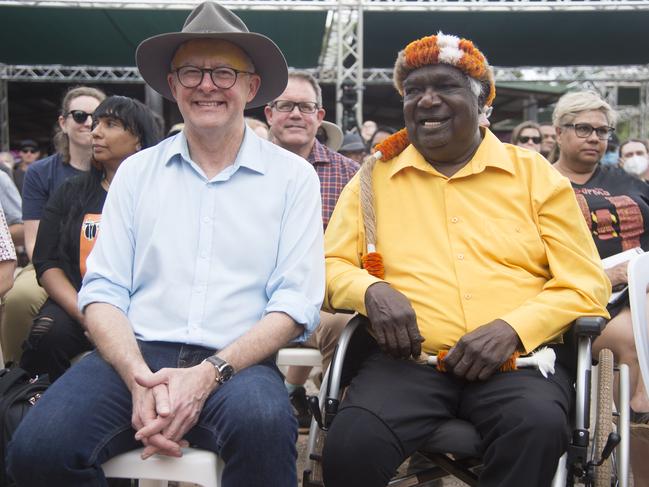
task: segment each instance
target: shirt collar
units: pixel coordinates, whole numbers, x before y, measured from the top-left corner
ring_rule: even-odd
[[[329,156],[327,147],[316,139],[314,139],[314,143],[307,159],[312,165],[316,163],[330,163],[331,159]]]
[[[479,173],[485,170],[486,167],[491,167],[498,168],[513,174],[514,170],[510,155],[505,147],[489,129],[484,128],[484,137],[478,149],[468,164],[455,174],[453,177],[461,177]],[[407,167],[412,167],[416,169],[438,175],[441,175],[423,157],[411,143],[404,151],[392,160],[389,175],[390,178]]]
[[[263,147],[264,141],[246,126],[243,141],[240,147],[232,167],[232,172],[236,172],[241,166],[261,174],[265,174],[267,167],[267,163],[263,155]],[[173,137],[169,145],[165,154],[165,164],[183,160],[193,164],[193,161],[190,156],[187,140],[183,130]]]

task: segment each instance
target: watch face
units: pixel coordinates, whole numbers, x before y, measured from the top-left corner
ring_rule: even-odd
[[[228,381],[232,376],[234,372],[234,370],[232,366],[228,364],[226,364],[226,365],[219,369],[220,374],[219,381],[222,382]]]
[[[220,383],[223,383],[229,380],[234,374],[234,370],[232,366],[220,357],[214,355],[205,359],[210,362],[215,367],[218,376],[216,380]]]

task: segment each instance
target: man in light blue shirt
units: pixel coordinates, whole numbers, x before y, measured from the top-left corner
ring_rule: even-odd
[[[317,324],[324,291],[324,265],[319,184],[316,174],[306,161],[262,139],[244,127],[243,109],[264,104],[283,92],[287,78],[286,62],[276,45],[263,35],[249,33],[241,20],[226,9],[208,1],[198,6],[189,16],[181,33],[165,34],[145,40],[138,48],[137,59],[141,74],[151,87],[177,103],[186,125],[183,132],[124,161],[113,181],[104,209],[99,239],[91,255],[78,303],[85,316],[84,325],[99,349],[68,371],[49,390],[30,413],[30,421],[21,424],[9,449],[8,468],[19,486],[44,485],[105,486],[101,464],[116,454],[144,445],[143,459],[153,454],[179,456],[187,443],[218,453],[224,459],[223,486],[296,486],[295,447],[297,428],[283,383],[272,356],[288,342],[304,340]]]

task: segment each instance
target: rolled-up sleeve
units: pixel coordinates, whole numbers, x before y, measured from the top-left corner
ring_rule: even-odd
[[[286,197],[286,209],[282,218],[282,225],[276,265],[267,283],[266,290],[268,302],[264,313],[282,312],[288,315],[297,323],[304,327],[304,332],[296,341],[304,341],[319,323],[319,313],[324,295],[324,252],[321,203],[319,181],[315,172],[306,166],[299,174]]]
[[[79,293],[78,306],[82,312],[87,305],[96,302],[108,303],[120,309],[127,314],[132,290],[133,265],[135,245],[133,229],[133,179],[129,179],[127,168],[123,167],[114,178],[102,212],[102,217],[99,233],[96,244],[87,260],[87,271],[84,277],[82,287]]]

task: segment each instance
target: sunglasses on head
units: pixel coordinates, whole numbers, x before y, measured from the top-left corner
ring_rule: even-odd
[[[39,150],[35,148],[24,148],[19,150],[22,152],[27,153],[35,153],[39,152]]]
[[[88,117],[92,117],[93,113],[88,113],[82,110],[70,110],[66,115],[66,117],[71,115],[73,119],[76,123],[81,124],[85,123]]]
[[[519,136],[518,141],[522,143],[527,143],[531,140],[534,144],[540,144],[541,142],[541,137],[535,136],[529,137],[531,136]]]

